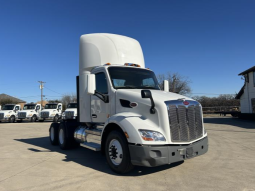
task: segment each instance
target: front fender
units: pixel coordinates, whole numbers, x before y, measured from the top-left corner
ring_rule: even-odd
[[[129,138],[127,138],[127,139],[129,143],[140,144],[151,144],[149,145],[156,144],[166,144],[166,142],[156,141],[158,142],[152,141],[145,141],[142,139],[138,130],[141,129],[151,130],[155,131],[155,130],[163,134],[164,135],[158,126],[155,126],[155,123],[152,122],[141,115],[134,113],[128,112],[124,112],[112,116],[108,118],[107,123],[105,123],[103,131],[104,132],[106,127],[110,124],[113,123],[118,125],[122,130],[128,134]],[[103,137],[103,132],[102,135]]]

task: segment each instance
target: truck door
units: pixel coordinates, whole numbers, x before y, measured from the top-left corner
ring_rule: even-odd
[[[109,103],[106,103],[97,96],[95,95],[91,95],[91,118],[92,122],[95,122],[102,123],[106,122],[109,114]],[[106,76],[104,72],[99,72],[95,74],[96,78],[96,91],[100,93],[108,96],[108,88]]]

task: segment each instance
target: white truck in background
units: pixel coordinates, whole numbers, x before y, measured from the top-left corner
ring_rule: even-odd
[[[27,120],[31,122],[36,122],[34,121],[38,120],[40,114],[42,107],[41,109],[41,104],[37,104],[32,103],[28,104],[25,104],[22,110],[18,112],[18,117],[17,122],[22,122],[23,120]]]
[[[62,116],[62,103],[50,103],[46,104],[44,108],[41,112],[40,114],[39,121],[41,121],[41,122],[45,120],[52,120],[54,122],[58,122],[59,118],[60,120]]]
[[[95,151],[101,151],[106,157],[107,162],[112,170],[118,173],[125,173],[131,170],[134,165],[145,166],[150,167],[168,164],[199,156],[207,152],[208,148],[208,139],[203,123],[202,106],[196,101],[182,95],[168,92],[169,87],[166,80],[164,86],[164,91],[160,89],[159,85],[154,72],[145,67],[143,55],[139,42],[131,38],[119,35],[100,33],[96,34],[81,35],[80,42],[79,75],[76,79],[77,83],[78,112],[77,121],[63,121],[60,123],[52,123],[49,129],[50,142],[54,145],[59,144],[61,149],[68,149],[75,145],[79,145]]]
[[[7,105],[3,105],[2,110],[0,110],[0,121],[3,122],[7,122],[14,123],[17,118],[18,111],[22,110],[21,109],[21,106],[17,104],[5,104]]]
[[[63,120],[67,120],[76,119],[77,117],[77,103],[69,103],[67,106],[66,110],[62,113],[62,118]]]

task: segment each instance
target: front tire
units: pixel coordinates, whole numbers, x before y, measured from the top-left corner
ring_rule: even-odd
[[[15,117],[13,116],[11,116],[9,120],[10,123],[14,123],[15,121]]]
[[[35,122],[36,120],[36,116],[34,114],[31,118],[31,122]]]
[[[49,135],[50,141],[52,145],[57,145],[58,143],[58,134],[59,124],[57,123],[52,123],[49,130]]]
[[[58,115],[57,115],[53,118],[53,122],[57,123],[58,121]]]
[[[131,162],[130,156],[127,139],[125,137],[122,132],[118,131],[111,131],[106,140],[105,149],[105,151],[107,162],[112,170],[117,173],[121,174],[129,172],[131,169],[132,171],[133,166]]]

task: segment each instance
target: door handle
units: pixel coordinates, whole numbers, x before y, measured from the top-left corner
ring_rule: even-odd
[[[97,118],[97,115],[96,114],[92,114],[92,118]]]

